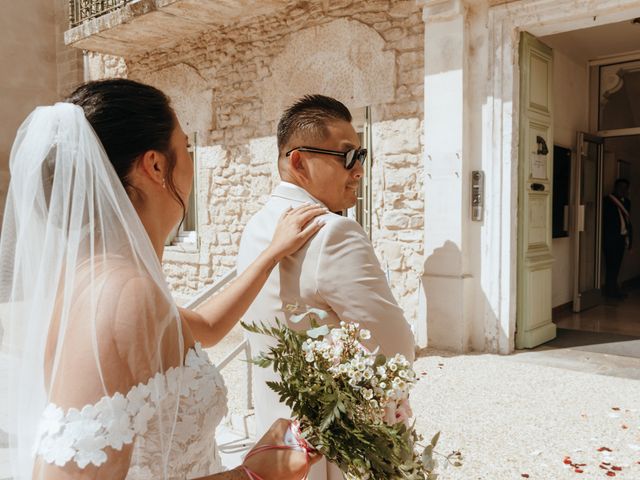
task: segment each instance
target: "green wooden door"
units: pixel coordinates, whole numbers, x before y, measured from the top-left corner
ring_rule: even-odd
[[[520,82],[518,173],[518,267],[517,292],[516,348],[531,348],[555,338],[556,328],[552,321],[552,220],[553,124],[553,51],[528,33],[521,33],[519,54]]]

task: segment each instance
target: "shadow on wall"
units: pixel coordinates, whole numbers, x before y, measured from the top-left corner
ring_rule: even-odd
[[[428,348],[444,350],[459,353],[466,353],[472,351],[480,351],[490,353],[510,353],[508,334],[502,329],[497,309],[492,307],[484,289],[480,283],[481,273],[476,278],[463,270],[462,253],[458,245],[449,239],[441,247],[435,249],[425,262],[422,286],[426,302],[426,335]]]
[[[448,240],[440,247],[435,249],[431,255],[425,260],[423,285],[426,301],[427,325],[427,343],[429,347],[463,353],[469,350],[464,341],[465,336],[465,324],[463,298],[462,259],[461,252],[457,244],[452,241]]]

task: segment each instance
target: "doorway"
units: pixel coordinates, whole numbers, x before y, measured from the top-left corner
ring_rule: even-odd
[[[640,254],[634,249],[625,249],[618,278],[622,290],[613,292],[607,284],[607,256],[604,242],[606,226],[611,224],[611,209],[606,205],[618,179],[626,179],[630,186],[627,196],[632,206],[627,220],[618,219],[618,208],[613,208],[617,228],[622,227],[621,235],[626,232],[626,223],[640,227],[640,53],[637,49],[640,27],[639,19],[629,19],[620,22],[551,35],[538,38],[554,50],[554,102],[556,115],[554,121],[554,162],[567,162],[557,153],[565,151],[570,159],[570,174],[554,180],[554,196],[567,198],[567,204],[554,209],[553,270],[553,320],[563,338],[599,335],[603,342],[620,335],[620,340],[640,338]]]

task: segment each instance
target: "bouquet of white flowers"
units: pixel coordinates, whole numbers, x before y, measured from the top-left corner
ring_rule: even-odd
[[[408,361],[400,354],[390,358],[368,351],[360,341],[369,339],[370,333],[355,323],[341,322],[339,327],[318,326],[313,316],[324,317],[324,312],[313,309],[293,321],[309,316],[313,328],[306,332],[295,332],[278,321],[274,327],[242,324],[249,331],[274,337],[278,343],[254,361],[261,367],[272,367],[280,375],[281,381],[267,383],[280,396],[280,400],[290,407],[300,423],[301,432],[306,441],[329,461],[336,464],[346,475],[347,479],[389,480],[394,479],[433,480],[438,477],[433,471],[436,465],[433,449],[438,439],[438,433],[422,452],[418,452],[422,438],[410,423],[412,415],[408,400],[409,392],[416,379],[416,375]],[[458,451],[446,457],[448,463],[459,465],[460,455]]]

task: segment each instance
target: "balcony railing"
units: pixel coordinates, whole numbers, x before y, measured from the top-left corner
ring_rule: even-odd
[[[194,37],[206,31],[264,15],[273,15],[285,9],[290,2],[285,0],[105,0],[69,0],[69,28],[64,35],[65,44],[84,50],[128,58],[157,50],[168,49],[188,38]]]
[[[74,27],[84,22],[111,12],[123,6],[132,0],[69,0],[69,19],[70,27]]]

